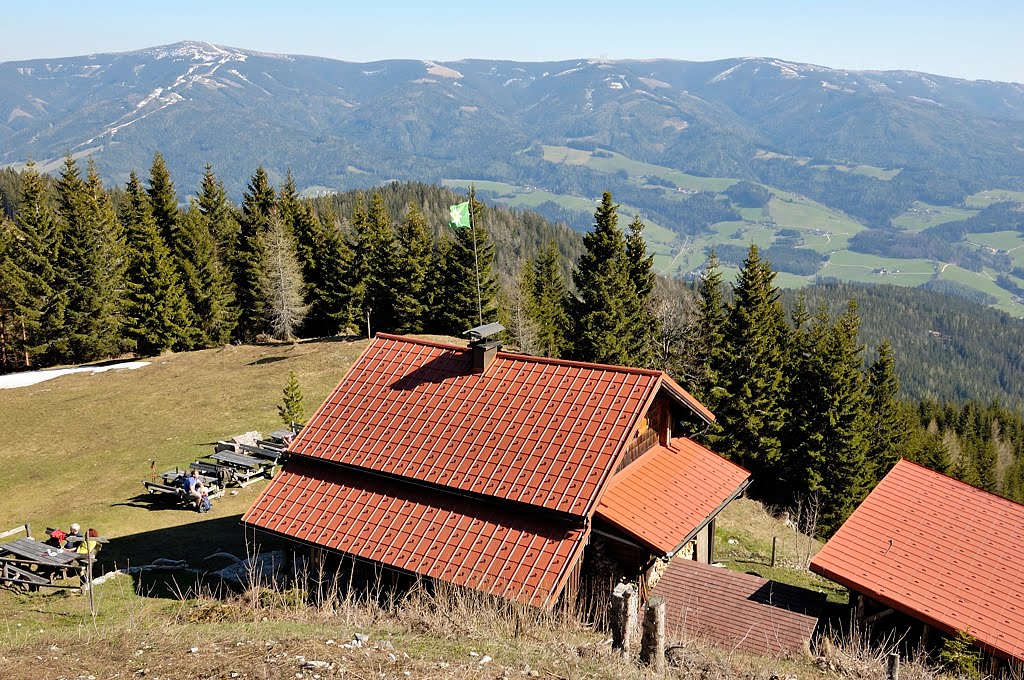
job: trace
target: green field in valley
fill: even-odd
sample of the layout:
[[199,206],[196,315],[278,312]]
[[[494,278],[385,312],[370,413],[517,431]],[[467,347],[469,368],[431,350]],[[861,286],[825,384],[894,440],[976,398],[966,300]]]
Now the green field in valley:
[[969,218],[977,214],[977,210],[947,206],[937,206],[916,201],[911,209],[892,220],[893,226],[909,231],[919,231],[926,228],[953,221],[957,221]]
[[[1011,295],[994,284],[994,274],[987,277],[929,260],[888,258],[849,251],[850,238],[868,227],[855,219],[799,194],[767,186],[774,195],[765,208],[735,208],[743,220],[716,223],[704,234],[683,236],[668,225],[647,221],[646,237],[657,273],[672,276],[687,275],[700,270],[710,249],[722,245],[746,247],[753,243],[764,250],[774,244],[783,228],[801,232],[798,247],[810,249],[828,258],[816,276],[863,283],[883,283],[917,287],[935,278],[952,281],[995,296],[999,301],[995,306],[1015,316],[1024,316],[1024,306],[1011,302]],[[649,189],[660,189],[667,200],[686,200],[691,191],[708,191],[720,194],[738,179],[700,177],[602,150],[590,151],[547,145],[542,147],[544,160],[552,163],[584,166],[607,174],[627,173],[631,182]],[[964,207],[934,205],[920,202],[893,220],[893,227],[907,231],[917,231],[948,222],[971,218],[983,207],[997,200],[1024,200],[1024,192],[989,190],[971,196]],[[597,199],[561,195],[538,188],[517,186],[500,182],[448,179],[444,185],[464,189],[473,183],[480,189],[498,193],[497,201],[513,207],[534,208],[549,201],[563,208],[592,215]],[[1024,236],[1014,231],[968,235],[968,244],[1009,252],[1016,266],[1024,266]],[[836,165],[837,169],[887,180],[896,176],[901,170],[865,165]],[[781,287],[798,287],[812,283],[815,277],[780,272],[776,280]],[[634,206],[621,206],[623,226],[638,212]],[[678,190],[647,183],[645,177],[656,177],[673,183]],[[728,266],[722,270],[727,281],[736,275]],[[765,151],[758,157],[769,158],[777,155]]]

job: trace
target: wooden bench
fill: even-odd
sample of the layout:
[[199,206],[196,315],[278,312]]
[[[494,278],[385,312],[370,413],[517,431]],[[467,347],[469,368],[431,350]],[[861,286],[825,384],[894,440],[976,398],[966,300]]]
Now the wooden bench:
[[3,559],[2,570],[0,578],[4,583],[8,583],[22,585],[31,591],[37,591],[42,586],[53,586],[51,580],[29,570],[16,565],[12,560]]

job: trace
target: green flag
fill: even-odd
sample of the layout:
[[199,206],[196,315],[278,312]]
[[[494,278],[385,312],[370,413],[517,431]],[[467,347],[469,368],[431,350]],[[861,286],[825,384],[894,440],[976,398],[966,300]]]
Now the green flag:
[[470,202],[466,202],[450,206],[449,226],[453,228],[467,228],[471,227],[470,216]]

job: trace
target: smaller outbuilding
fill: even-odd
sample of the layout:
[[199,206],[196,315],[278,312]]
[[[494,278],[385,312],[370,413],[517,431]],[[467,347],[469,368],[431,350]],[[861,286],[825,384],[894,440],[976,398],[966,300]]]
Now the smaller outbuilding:
[[811,570],[850,589],[854,618],[866,631],[883,626],[899,633],[903,640],[917,640],[921,646],[929,646],[929,636],[936,632],[951,636],[965,631],[998,667],[1003,660],[1024,663],[1024,506],[981,490],[903,459],[890,471],[811,562]]

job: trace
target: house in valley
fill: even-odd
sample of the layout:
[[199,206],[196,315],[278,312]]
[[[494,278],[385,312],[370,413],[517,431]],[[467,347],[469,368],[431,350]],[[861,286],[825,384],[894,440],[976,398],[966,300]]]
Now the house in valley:
[[378,333],[292,443],[289,460],[242,519],[249,528],[292,540],[297,548],[461,585],[539,608],[575,598],[582,588],[609,589],[620,579],[638,582],[644,592],[673,555],[711,562],[714,518],[749,483],[749,473],[690,439],[715,418],[703,405],[663,372],[535,357],[505,352],[489,337],[494,324],[474,330],[470,347]]

